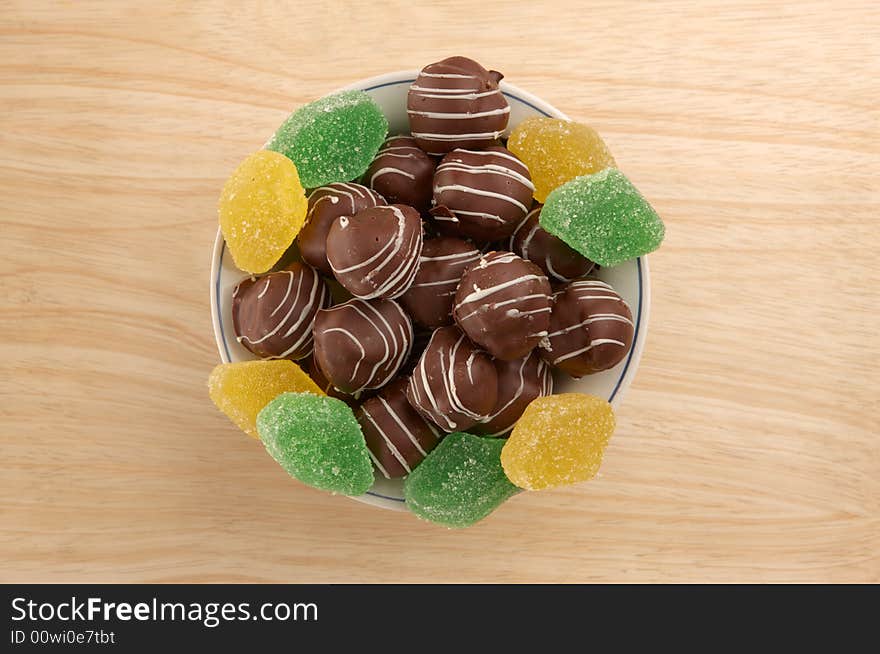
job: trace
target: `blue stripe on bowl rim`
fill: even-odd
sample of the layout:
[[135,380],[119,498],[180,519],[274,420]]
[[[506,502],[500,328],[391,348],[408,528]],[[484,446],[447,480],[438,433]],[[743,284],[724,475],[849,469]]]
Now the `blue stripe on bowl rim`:
[[[643,307],[643,277],[642,256],[636,259],[638,275],[638,302],[634,332],[634,339],[624,366],[621,371],[619,378],[609,398],[609,402],[613,401],[625,379],[634,354],[636,352]],[[220,256],[215,283],[218,322],[227,361],[232,361],[224,329],[222,312],[219,308],[220,302],[220,286],[226,245],[224,240],[221,246]],[[533,104],[508,91],[502,91],[505,96],[513,99],[546,117],[551,117],[547,113]],[[375,85],[363,90],[370,91],[389,86],[413,83],[415,79],[407,79]],[[404,503],[405,499],[384,495],[370,490],[365,494],[384,499]]]

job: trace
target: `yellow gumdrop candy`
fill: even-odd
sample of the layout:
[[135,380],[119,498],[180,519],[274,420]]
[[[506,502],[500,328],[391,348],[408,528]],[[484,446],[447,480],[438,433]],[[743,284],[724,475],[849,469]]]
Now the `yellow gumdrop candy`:
[[597,132],[585,124],[550,118],[534,117],[522,121],[511,133],[507,147],[528,166],[535,189],[534,198],[542,204],[551,191],[576,177],[592,174],[609,167],[615,167],[615,162],[609,150]]
[[604,451],[615,428],[615,417],[610,404],[602,399],[591,395],[568,393],[538,398],[531,402],[515,426],[501,453],[501,462],[505,473],[513,484],[527,490],[541,490],[588,480],[595,476],[601,464]]
[[219,218],[221,230],[237,268],[250,273],[261,273],[270,269],[283,255],[303,226],[307,210],[307,199],[296,168],[291,160],[275,151],[260,150],[243,161],[225,183],[219,202]]
[[211,372],[208,382],[209,395],[217,407],[231,419],[233,423],[254,438],[259,438],[256,426],[257,415],[269,402],[282,393],[289,392],[307,392],[323,396],[325,394],[306,373],[290,360],[256,360],[243,362],[220,364]]

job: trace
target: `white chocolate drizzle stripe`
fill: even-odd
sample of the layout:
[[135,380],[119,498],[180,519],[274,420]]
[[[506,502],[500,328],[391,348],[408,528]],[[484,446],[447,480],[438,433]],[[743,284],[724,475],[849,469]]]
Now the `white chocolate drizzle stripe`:
[[383,475],[385,477],[390,480],[391,478],[387,471],[381,464],[376,457],[368,447],[368,453],[374,464]]
[[468,295],[459,303],[459,307],[469,303],[478,301],[512,286],[526,281],[546,279],[543,275],[527,274],[485,289],[479,289],[475,290]]
[[421,111],[408,109],[407,113],[412,116],[417,116],[442,120],[468,120],[497,115],[502,115],[510,113],[510,105],[502,108],[478,112],[453,112]]
[[430,261],[445,261],[467,257],[467,261],[479,259],[480,255],[478,250],[464,252],[445,255],[431,256],[421,256],[421,262]]
[[554,365],[560,362],[587,352],[598,345],[609,344],[615,344],[625,348],[627,346],[622,342],[612,339],[595,339],[586,347],[570,352],[553,360]]
[[469,100],[482,98],[500,94],[500,89],[495,89],[481,92],[477,89],[472,89],[429,87],[425,87],[413,84],[410,88],[418,97],[436,99],[465,99]]
[[560,330],[548,333],[548,337],[552,337],[557,336],[571,332],[575,330],[597,322],[610,321],[622,322],[634,326],[632,321],[624,316],[616,314],[592,314],[588,319]]
[[370,184],[373,185],[376,178],[388,174],[394,174],[403,176],[415,181],[415,175],[411,173],[395,167],[383,167],[370,176]]
[[454,184],[443,186],[435,186],[434,191],[435,195],[448,191],[467,193],[501,200],[515,205],[525,212],[529,209],[526,206],[514,198],[500,193]]
[[347,337],[359,348],[361,355],[354,367],[351,375],[349,381],[353,382],[357,375],[358,369],[366,354],[364,348],[358,339],[349,331],[343,328],[329,328],[322,331],[326,334],[337,332],[344,334]]
[[444,141],[459,141],[495,139],[499,138],[504,130],[496,131],[478,133],[456,134],[420,133],[413,132],[413,137],[427,140]]
[[393,419],[422,456],[427,456],[427,454],[416,437],[400,418],[391,405],[383,398],[380,395],[378,398],[384,407],[389,416]]
[[434,73],[423,71],[418,75],[421,77],[425,77],[443,79],[478,79],[475,75],[470,75],[451,73]]
[[362,407],[362,411],[372,424],[380,435],[384,442],[387,448],[408,474],[412,471],[406,460],[385,432],[380,426],[370,413],[367,407]]
[[460,172],[466,175],[496,175],[508,178],[517,182],[531,191],[534,191],[534,186],[528,178],[521,174],[506,167],[495,164],[485,164],[477,166],[473,166],[458,162],[449,162],[440,165],[437,169],[437,173],[449,171]]

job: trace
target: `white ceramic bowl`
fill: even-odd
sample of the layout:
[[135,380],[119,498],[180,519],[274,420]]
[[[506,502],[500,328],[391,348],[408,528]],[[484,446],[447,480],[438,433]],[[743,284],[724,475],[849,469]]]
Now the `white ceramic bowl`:
[[[601,268],[599,277],[611,284],[629,305],[635,318],[634,344],[628,357],[614,368],[601,373],[574,380],[562,375],[556,375],[555,392],[584,392],[607,398],[616,408],[636,374],[646,337],[650,305],[650,279],[646,257],[641,257],[612,268]],[[211,272],[210,298],[214,331],[221,360],[226,363],[256,358],[237,342],[231,328],[231,297],[233,288],[246,274],[235,268],[219,229],[214,244]],[[387,74],[353,83],[345,88],[362,90],[370,94],[382,109],[389,121],[389,134],[409,133],[406,105],[407,89],[417,76],[417,71],[402,71]],[[500,86],[511,107],[509,129],[526,118],[536,115],[567,119],[566,115],[546,102],[502,80]],[[364,495],[352,499],[387,509],[405,510],[401,480],[388,480],[378,474],[374,486]]]

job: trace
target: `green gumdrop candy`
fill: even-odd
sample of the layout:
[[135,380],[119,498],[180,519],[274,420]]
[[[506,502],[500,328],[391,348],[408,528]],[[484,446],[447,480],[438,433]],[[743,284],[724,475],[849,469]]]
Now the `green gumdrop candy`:
[[603,266],[612,266],[648,253],[658,248],[664,237],[665,227],[660,217],[622,172],[612,167],[597,173],[576,178],[558,187],[549,194],[540,215],[539,221],[544,230],[559,238],[583,255]]
[[323,98],[303,106],[290,115],[266,145],[266,149],[278,152],[286,156],[295,163],[302,185],[307,188],[314,188],[335,182],[348,182],[360,176],[366,171],[384,140],[388,129],[388,123],[380,108],[372,98],[362,91],[343,91]]
[[351,408],[341,400],[309,393],[283,393],[267,404],[257,417],[257,430],[269,454],[293,477],[306,484],[322,490],[349,495],[361,495],[371,487],[374,481],[372,462],[359,425]]
[[460,528],[470,526],[488,515],[510,497],[519,491],[507,478],[500,463],[500,454],[505,442],[503,439],[481,437],[457,431],[446,436],[440,443],[405,480],[404,493],[408,508],[420,518],[450,527]]

